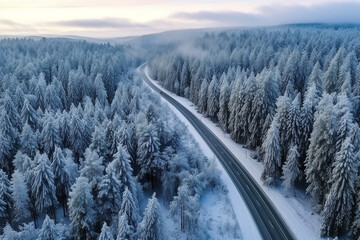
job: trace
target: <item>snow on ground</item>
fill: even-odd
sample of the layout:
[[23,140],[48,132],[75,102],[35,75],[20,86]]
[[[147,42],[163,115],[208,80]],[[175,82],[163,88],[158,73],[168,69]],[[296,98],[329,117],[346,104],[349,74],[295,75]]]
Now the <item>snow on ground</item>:
[[[195,115],[199,119],[220,139],[245,167],[267,195],[298,239],[304,239],[309,240],[316,239],[320,239],[320,231],[321,219],[320,215],[313,211],[310,199],[304,192],[297,191],[297,198],[293,197],[289,194],[281,187],[268,187],[263,184],[260,178],[263,170],[263,164],[251,158],[250,155],[252,151],[244,148],[241,144],[237,144],[214,123],[209,119],[198,113],[193,103],[187,99],[176,95],[173,93],[164,89],[157,81],[151,79],[148,73],[148,67],[146,67],[145,72],[155,85],[161,89],[180,103]],[[256,239],[260,238],[259,232],[253,228],[254,222],[242,199],[236,188],[218,161],[217,162],[222,172],[222,178],[224,182],[228,187],[230,201],[233,207],[241,229],[244,239]],[[190,131],[199,143],[206,156],[211,157],[214,155],[201,137],[181,113],[176,110],[170,103],[169,105],[184,123],[188,126]]]
[[[219,161],[215,161],[216,164],[221,173],[221,179],[228,191],[228,197],[231,204],[240,228],[241,234],[240,234],[242,239],[251,239],[253,240],[262,239],[260,233],[252,216],[236,187],[223,167]],[[178,110],[172,105],[162,98],[161,98],[173,111],[177,116],[188,128],[191,133],[198,143],[200,148],[203,152],[206,157],[216,159],[215,155],[208,146],[202,138],[194,128]],[[222,212],[222,217],[226,217],[227,212]],[[212,208],[208,210],[214,211],[217,210]],[[154,80],[153,83],[160,87]],[[165,92],[170,95],[170,92],[163,90]]]

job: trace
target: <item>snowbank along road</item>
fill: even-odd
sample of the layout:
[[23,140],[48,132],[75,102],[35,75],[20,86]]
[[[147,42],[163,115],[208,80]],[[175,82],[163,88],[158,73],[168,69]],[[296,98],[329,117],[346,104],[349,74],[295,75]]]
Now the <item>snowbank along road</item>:
[[276,240],[287,239],[295,239],[294,235],[266,195],[248,172],[230,151],[203,123],[188,110],[178,102],[155,86],[148,78],[144,71],[146,64],[143,64],[139,69],[143,79],[149,86],[180,111],[185,117],[194,127],[202,137],[219,160],[229,175],[231,179],[244,199],[258,227],[263,239],[272,239]]

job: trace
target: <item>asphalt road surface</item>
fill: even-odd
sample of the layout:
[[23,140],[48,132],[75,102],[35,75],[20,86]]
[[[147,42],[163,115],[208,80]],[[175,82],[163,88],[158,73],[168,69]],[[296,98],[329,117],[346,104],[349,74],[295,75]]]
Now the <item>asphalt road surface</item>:
[[214,135],[210,129],[206,126],[195,116],[183,106],[171,97],[162,91],[150,81],[145,73],[146,63],[139,68],[143,80],[149,85],[149,86],[180,111],[198,132],[219,160],[225,169],[243,198],[253,217],[257,225],[263,239],[272,239],[276,240],[287,239],[295,239],[294,235],[271,202],[253,178],[226,146]]

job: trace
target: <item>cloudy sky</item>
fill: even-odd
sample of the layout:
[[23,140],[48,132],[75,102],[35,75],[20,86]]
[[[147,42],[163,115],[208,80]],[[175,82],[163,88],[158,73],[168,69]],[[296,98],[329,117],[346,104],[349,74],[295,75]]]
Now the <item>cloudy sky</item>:
[[94,37],[117,37],[139,35],[168,30],[211,27],[262,26],[289,23],[307,23],[311,22],[330,23],[360,23],[360,0],[332,0],[245,0],[31,0],[0,0],[0,35],[76,35]]

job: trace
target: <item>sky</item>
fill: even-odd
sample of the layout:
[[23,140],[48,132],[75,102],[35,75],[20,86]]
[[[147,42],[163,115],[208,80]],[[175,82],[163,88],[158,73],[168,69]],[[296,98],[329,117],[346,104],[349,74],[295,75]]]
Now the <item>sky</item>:
[[289,0],[285,1],[277,0],[99,0],[0,0],[0,34],[14,36],[45,35],[72,35],[101,38],[133,36],[172,30],[182,29],[250,26],[264,26],[297,23],[360,23],[360,0],[331,0]]

